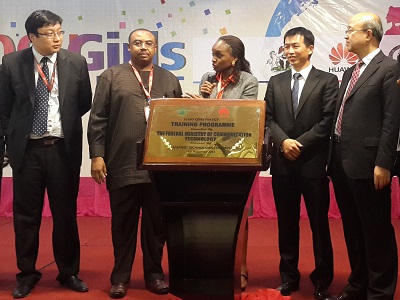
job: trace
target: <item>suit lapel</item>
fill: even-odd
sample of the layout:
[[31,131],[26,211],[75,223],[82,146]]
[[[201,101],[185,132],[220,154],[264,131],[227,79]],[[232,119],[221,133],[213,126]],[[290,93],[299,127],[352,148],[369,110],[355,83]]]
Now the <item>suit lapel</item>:
[[59,98],[60,108],[62,107],[64,102],[67,85],[68,80],[70,63],[64,53],[63,49],[62,49],[58,52],[57,57],[57,70],[59,94]]
[[353,66],[347,70],[343,75],[340,87],[339,93],[338,95],[339,99],[343,99],[346,89],[347,86],[350,80],[351,76],[352,73],[355,67],[356,66]]
[[299,99],[299,104],[296,112],[295,113],[295,117],[297,117],[297,116],[301,110],[302,107],[307,100],[309,96],[319,81],[319,73],[313,66],[308,76],[306,81]]
[[361,75],[351,91],[348,97],[347,101],[351,100],[351,96],[355,93],[356,93],[359,88],[375,73],[384,57],[382,52],[379,52],[371,61]]
[[30,48],[28,49],[27,49],[22,58],[22,67],[24,74],[26,85],[29,95],[32,106],[33,108],[35,101],[35,79],[34,62],[34,58],[33,53],[31,48]]
[[344,96],[346,91],[346,88],[350,80],[351,76],[352,73],[355,67],[356,66],[354,66],[345,71],[345,72],[343,75],[338,94],[338,100],[336,103],[335,116],[335,120],[339,113],[340,108],[343,101]]
[[279,83],[279,87],[284,97],[284,100],[287,106],[289,112],[292,112],[293,110],[292,98],[291,93],[291,71],[286,71],[283,75],[283,80]]

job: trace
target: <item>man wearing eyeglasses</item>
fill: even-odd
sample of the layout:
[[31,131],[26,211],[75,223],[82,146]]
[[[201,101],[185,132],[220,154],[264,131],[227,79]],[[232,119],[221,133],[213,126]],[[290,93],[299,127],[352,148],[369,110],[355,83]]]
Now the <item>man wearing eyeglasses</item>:
[[350,19],[345,37],[347,50],[358,55],[359,61],[344,73],[337,103],[332,134],[330,157],[328,172],[331,176],[338,206],[340,210],[351,270],[347,285],[343,289],[340,295],[331,299],[347,300],[352,299],[393,299],[398,275],[398,260],[395,234],[391,221],[391,182],[394,166],[399,129],[400,103],[400,87],[396,84],[400,69],[397,62],[383,54],[379,47],[383,32],[381,20],[375,13],[358,13]]
[[152,63],[157,47],[155,36],[148,29],[137,29],[130,33],[128,40],[128,49],[131,55],[130,61],[110,68],[105,71],[99,76],[88,126],[88,138],[91,161],[91,175],[98,184],[105,182],[109,193],[112,218],[112,238],[114,250],[114,267],[111,274],[111,288],[108,295],[112,298],[122,298],[126,295],[131,274],[135,253],[140,210],[142,210],[141,229],[141,245],[143,253],[143,265],[146,288],[150,291],[157,294],[167,294],[169,289],[164,280],[164,276],[161,264],[163,248],[165,241],[159,198],[154,189],[147,170],[137,170],[137,161],[141,158],[137,156],[136,143],[144,138],[147,125],[148,105],[152,98],[181,98],[182,92],[178,79],[170,72]]
[[42,275],[36,268],[39,244],[39,232],[45,192],[47,192],[51,211],[53,218],[53,230],[52,237],[54,258],[59,272],[57,279],[63,286],[78,292],[88,292],[88,287],[78,276],[80,261],[80,244],[77,225],[76,214],[82,154],[82,124],[81,117],[90,109],[92,94],[87,64],[84,57],[61,48],[63,39],[62,18],[48,10],[39,10],[34,12],[26,19],[25,28],[33,47],[5,55],[2,61],[2,79],[0,89],[0,112],[10,163],[13,170],[13,209],[17,265],[20,271],[17,275],[17,284],[12,294],[14,298],[23,298],[29,295]]

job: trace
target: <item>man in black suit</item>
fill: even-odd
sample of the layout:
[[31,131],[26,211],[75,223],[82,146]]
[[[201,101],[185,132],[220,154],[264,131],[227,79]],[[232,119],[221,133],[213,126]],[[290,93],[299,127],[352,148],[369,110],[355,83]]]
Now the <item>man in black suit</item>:
[[267,125],[270,129],[273,143],[273,152],[271,165],[272,185],[278,219],[280,262],[279,268],[283,284],[278,289],[282,295],[288,295],[299,289],[300,273],[298,269],[299,249],[299,225],[301,196],[303,195],[313,236],[315,268],[310,277],[315,287],[314,295],[315,299],[324,299],[328,293],[328,288],[333,278],[333,257],[328,218],[329,202],[329,183],[325,169],[329,146],[329,137],[338,89],[338,81],[336,76],[313,67],[310,60],[314,50],[314,37],[312,32],[302,27],[297,27],[289,30],[284,36],[284,53],[291,65],[292,70],[271,77],[267,89],[265,97],[267,105]]
[[16,254],[18,267],[20,271],[17,275],[17,285],[13,292],[13,298],[22,298],[28,296],[41,277],[41,273],[36,268],[39,243],[39,233],[44,196],[46,189],[53,218],[53,253],[59,272],[57,279],[61,284],[75,291],[82,292],[88,291],[88,286],[78,278],[80,259],[80,245],[77,225],[76,214],[82,154],[82,136],[83,132],[81,118],[90,108],[92,95],[87,65],[84,57],[61,48],[64,32],[61,27],[62,21],[61,17],[47,10],[39,10],[32,13],[27,19],[25,25],[27,34],[32,44],[30,48],[3,56],[3,78],[0,90],[0,110],[10,163],[13,170],[13,190],[14,194],[13,205]]
[[391,178],[396,156],[396,148],[399,132],[400,102],[400,89],[396,83],[400,72],[399,64],[394,60],[385,56],[379,48],[383,33],[381,19],[374,13],[361,13],[353,16],[349,21],[345,35],[347,49],[358,55],[359,61],[344,73],[335,113],[329,164],[328,171],[331,176],[334,187],[337,203],[341,213],[345,240],[347,247],[351,270],[348,282],[339,296],[330,299],[393,299],[397,281],[398,263],[396,239],[391,220]]

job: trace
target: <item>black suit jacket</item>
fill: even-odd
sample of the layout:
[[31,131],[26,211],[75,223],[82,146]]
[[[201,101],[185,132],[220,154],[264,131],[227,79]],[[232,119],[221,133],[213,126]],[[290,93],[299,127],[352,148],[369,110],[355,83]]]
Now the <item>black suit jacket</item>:
[[[393,169],[396,156],[396,150],[399,133],[400,103],[400,87],[395,83],[400,74],[399,63],[379,52],[371,61],[361,75],[346,101],[342,122],[341,139],[340,143],[343,167],[347,176],[353,179],[371,179],[374,175],[374,169],[375,165],[389,169]],[[336,124],[338,112],[354,67],[354,66],[344,72],[334,119]]]
[[[0,91],[0,110],[11,167],[16,170],[21,166],[29,135],[32,129],[35,94],[34,57],[31,48],[22,50],[3,56],[3,78]],[[86,59],[82,56],[61,48],[58,53],[57,62],[61,119],[67,153],[72,168],[80,168],[82,157],[82,137],[83,131],[81,117],[90,109],[92,94]]]
[[[322,71],[312,67],[306,81],[299,100],[299,104],[296,112],[293,112],[291,94],[291,70],[271,77],[267,89],[265,98],[267,106],[267,126],[270,127],[273,144],[273,152],[270,171],[272,175],[288,175],[295,171],[300,171],[303,176],[310,178],[320,178],[326,176],[326,167],[329,145],[329,137],[331,130],[333,117],[338,89],[338,80],[335,75]],[[280,146],[283,141],[288,138],[295,139],[300,142],[303,146],[300,157],[295,161],[288,161],[280,150]]]

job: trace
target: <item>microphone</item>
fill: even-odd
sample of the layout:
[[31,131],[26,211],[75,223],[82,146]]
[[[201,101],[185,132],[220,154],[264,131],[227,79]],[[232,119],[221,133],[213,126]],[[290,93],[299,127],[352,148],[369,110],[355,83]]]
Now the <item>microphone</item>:
[[[210,74],[209,74],[207,78],[207,81],[211,83],[212,84],[217,83],[216,74],[214,73]],[[210,94],[206,93],[202,93],[203,98],[210,98]]]

